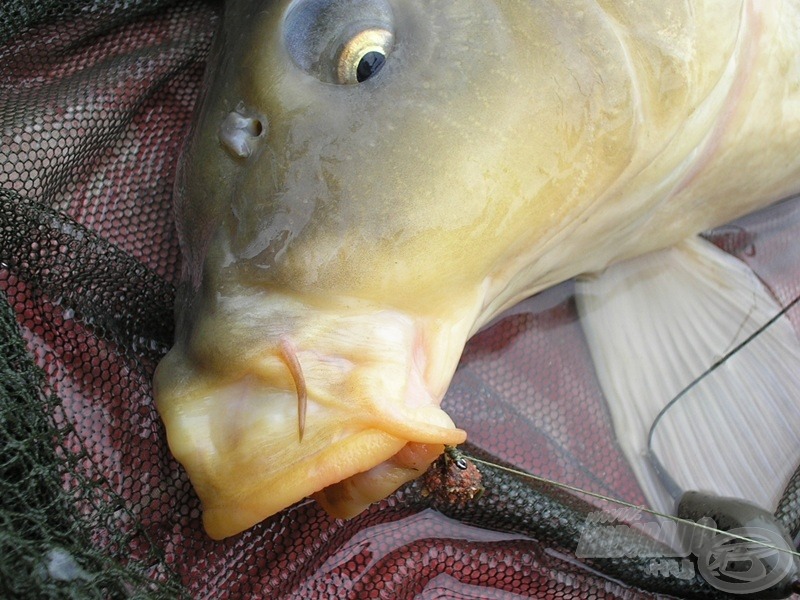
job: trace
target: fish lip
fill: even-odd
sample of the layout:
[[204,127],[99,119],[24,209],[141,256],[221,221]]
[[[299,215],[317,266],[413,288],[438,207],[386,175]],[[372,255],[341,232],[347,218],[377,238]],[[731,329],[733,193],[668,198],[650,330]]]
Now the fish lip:
[[[441,409],[439,389],[432,391],[423,373],[425,366],[418,321],[390,310],[342,315],[340,311],[310,311],[307,305],[287,303],[260,309],[282,314],[285,327],[271,336],[254,335],[246,323],[244,332],[234,329],[235,317],[223,310],[201,316],[198,329],[202,344],[188,336],[171,350],[158,367],[154,381],[156,405],[166,427],[169,446],[186,471],[203,504],[203,521],[209,536],[218,539],[234,535],[310,495],[381,466],[411,443],[440,447],[463,442],[466,436]],[[401,465],[383,480],[367,484],[366,496],[377,501],[420,473]],[[298,371],[307,389],[307,416],[301,439],[298,427]],[[235,339],[208,345],[222,331],[228,331]],[[297,365],[289,369],[284,353],[288,346]],[[298,311],[287,318],[287,305]],[[362,502],[356,513],[368,505]],[[440,451],[429,456],[431,462]]]
[[[215,540],[234,535],[310,495],[377,467],[397,454],[411,441],[458,443],[466,436],[437,408],[430,408],[441,413],[440,421],[447,420],[451,425],[419,421],[420,436],[415,435],[415,423],[403,422],[401,436],[391,434],[394,416],[370,415],[357,408],[343,415],[335,412],[320,416],[321,408],[313,399],[309,401],[309,420],[301,442],[293,419],[279,421],[278,427],[268,431],[270,411],[259,411],[260,406],[276,399],[285,406],[283,414],[292,414],[295,399],[292,391],[271,392],[274,398],[250,398],[255,402],[227,411],[225,405],[248,401],[241,398],[249,390],[258,389],[252,377],[213,390],[199,386],[184,392],[163,389],[163,380],[159,378],[158,408],[166,426],[169,445],[176,459],[184,466],[203,505],[203,522],[209,535]],[[379,496],[392,492],[394,487]]]
[[386,460],[365,471],[357,473],[337,483],[328,486],[313,494],[313,498],[332,516],[344,519],[350,519],[361,513],[373,503],[389,496],[402,485],[423,475],[431,464],[445,451],[446,446],[442,444],[425,444],[409,442],[398,452]]
[[[321,453],[317,453],[274,473],[271,477],[257,480],[244,493],[237,489],[223,491],[217,488],[212,491],[199,491],[204,488],[192,479],[203,504],[203,525],[211,538],[220,539],[237,534],[278,513],[284,509],[330,485],[357,474],[364,466],[347,462],[341,457],[358,453],[350,451],[352,447],[366,444],[373,447],[372,460],[385,461],[402,449],[404,442],[369,432],[362,432],[332,446]],[[325,471],[334,475],[324,476]]]

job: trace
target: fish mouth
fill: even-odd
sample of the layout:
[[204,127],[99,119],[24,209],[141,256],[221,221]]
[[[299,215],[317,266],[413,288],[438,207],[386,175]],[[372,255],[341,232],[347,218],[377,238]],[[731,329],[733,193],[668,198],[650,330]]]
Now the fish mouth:
[[[198,325],[184,343],[179,342],[159,364],[154,381],[155,403],[164,423],[171,452],[184,467],[203,504],[203,523],[209,535],[216,540],[236,534],[312,494],[332,516],[350,518],[424,472],[445,446],[462,443],[467,437],[438,405],[461,352],[450,359],[452,366],[444,381],[431,381],[426,369],[430,332],[421,333],[419,321],[390,310],[346,315],[297,306],[295,301],[277,303],[273,299],[266,309],[278,322],[292,324],[288,330],[253,328],[251,310],[237,315],[222,310],[197,321]],[[216,344],[217,332],[227,330],[229,336]]]

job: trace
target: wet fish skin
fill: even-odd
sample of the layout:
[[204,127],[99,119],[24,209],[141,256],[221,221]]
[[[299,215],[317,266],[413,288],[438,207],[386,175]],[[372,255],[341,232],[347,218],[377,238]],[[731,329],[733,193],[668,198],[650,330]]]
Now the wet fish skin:
[[[337,514],[350,515],[419,474],[447,445],[461,442],[465,436],[438,407],[468,336],[499,312],[531,294],[576,275],[604,268],[607,264],[670,245],[796,192],[800,178],[800,109],[798,105],[800,42],[794,28],[800,9],[795,0],[769,5],[754,1],[630,3],[621,0],[509,2],[483,0],[408,2],[342,0],[330,3],[345,26],[367,6],[394,30],[394,45],[380,74],[359,85],[335,85],[303,70],[288,45],[285,18],[290,2],[228,2],[208,75],[207,90],[176,184],[176,218],[185,261],[175,347],[157,369],[155,395],[174,455],[184,464],[204,504],[206,528],[213,537],[232,535],[312,492]],[[308,390],[308,414],[302,443],[298,440],[295,383],[278,351],[284,339],[295,348]],[[219,129],[239,107],[259,122],[250,144],[226,148]]]

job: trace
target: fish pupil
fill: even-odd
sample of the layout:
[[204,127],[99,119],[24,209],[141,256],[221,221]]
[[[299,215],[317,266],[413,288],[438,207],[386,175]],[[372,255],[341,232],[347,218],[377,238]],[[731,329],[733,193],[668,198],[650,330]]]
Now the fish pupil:
[[370,51],[361,58],[357,67],[356,77],[358,82],[360,83],[370,78],[381,69],[386,59],[385,55],[377,51]]

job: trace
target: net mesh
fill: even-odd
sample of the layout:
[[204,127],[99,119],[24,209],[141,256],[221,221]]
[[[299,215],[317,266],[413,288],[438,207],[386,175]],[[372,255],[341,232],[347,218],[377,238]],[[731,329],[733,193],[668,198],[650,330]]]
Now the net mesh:
[[[413,485],[347,522],[330,519],[313,501],[303,501],[238,536],[215,543],[202,532],[199,503],[183,470],[170,455],[151,395],[152,371],[172,339],[172,305],[180,261],[170,204],[174,168],[201,84],[205,58],[220,11],[218,4],[200,1],[12,1],[0,7],[0,598],[233,598],[270,596],[304,598],[504,598],[515,597],[578,598],[649,597],[621,577],[610,579],[573,558],[568,540],[487,530],[444,517],[413,500]],[[476,446],[521,469],[638,504],[645,500],[616,445],[567,284],[522,306],[470,341],[444,406]],[[800,257],[791,242],[800,230],[800,210],[794,201],[773,212],[714,233],[713,241],[750,262],[784,302],[800,293]],[[797,516],[797,495],[784,506],[789,519]]]

